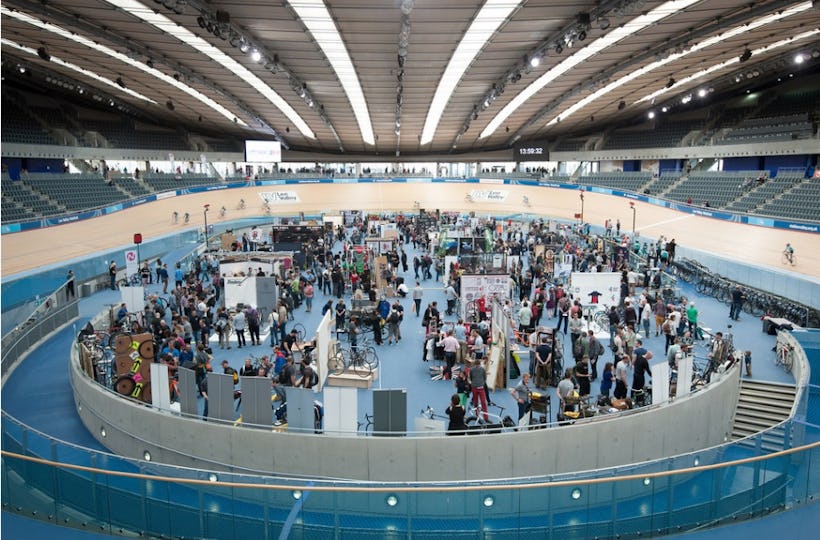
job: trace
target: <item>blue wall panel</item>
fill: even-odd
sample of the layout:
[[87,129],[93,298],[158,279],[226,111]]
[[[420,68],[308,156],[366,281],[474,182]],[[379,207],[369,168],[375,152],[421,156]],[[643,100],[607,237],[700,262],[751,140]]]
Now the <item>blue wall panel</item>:
[[741,157],[727,158],[723,160],[723,171],[741,171],[762,170],[763,166],[763,162],[762,158],[755,156],[751,157]]

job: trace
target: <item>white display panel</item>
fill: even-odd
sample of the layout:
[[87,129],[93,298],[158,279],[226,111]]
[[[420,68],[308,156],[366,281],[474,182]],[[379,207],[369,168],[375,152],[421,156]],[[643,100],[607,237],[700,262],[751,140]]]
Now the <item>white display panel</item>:
[[277,141],[253,140],[245,140],[245,162],[250,163],[279,163],[282,161],[281,148],[281,143]]
[[257,300],[256,283],[256,279],[252,277],[237,277],[235,278],[229,277],[225,279],[225,306],[234,307],[241,303],[245,305],[256,305]]
[[616,272],[589,273],[573,272],[570,278],[570,291],[574,299],[578,299],[582,305],[594,304],[607,306],[618,305],[620,298],[620,290],[621,274]]
[[670,373],[669,366],[664,360],[652,366],[652,404],[665,403],[669,398],[669,381]]
[[330,387],[325,388],[323,393],[324,399],[324,431],[335,436],[349,436],[356,437],[358,428],[357,419],[358,404],[357,399],[358,393],[356,388]]
[[170,392],[169,383],[168,366],[160,363],[152,363],[150,366],[151,382],[151,391],[152,405],[161,410],[170,410]]
[[693,356],[687,356],[678,361],[678,372],[676,392],[676,398],[680,398],[689,394],[691,389],[691,385],[693,369]]

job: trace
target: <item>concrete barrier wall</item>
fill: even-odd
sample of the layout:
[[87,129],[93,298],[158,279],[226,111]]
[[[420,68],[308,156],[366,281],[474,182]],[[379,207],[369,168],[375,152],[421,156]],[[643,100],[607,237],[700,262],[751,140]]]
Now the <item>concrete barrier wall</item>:
[[[726,441],[730,433],[739,390],[737,366],[704,390],[669,404],[611,419],[602,418],[572,426],[516,433],[454,437],[336,437],[328,435],[293,434],[214,423],[158,411],[123,398],[101,387],[83,375],[74,352],[70,371],[75,400],[80,417],[93,436],[116,454],[142,459],[145,451],[150,452],[152,460],[182,466],[219,470],[254,471],[310,477],[342,478],[366,481],[458,481],[484,479],[504,479],[591,470],[653,460],[719,445]],[[101,437],[101,428],[105,428],[106,437]]]

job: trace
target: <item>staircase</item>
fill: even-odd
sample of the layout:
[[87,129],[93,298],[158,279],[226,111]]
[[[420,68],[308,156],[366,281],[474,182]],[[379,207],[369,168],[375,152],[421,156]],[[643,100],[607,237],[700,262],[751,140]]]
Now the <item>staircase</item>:
[[[740,392],[736,410],[732,435],[732,440],[736,440],[752,435],[770,428],[789,418],[793,408],[796,392],[795,385],[760,381],[754,381],[745,377],[741,382]],[[774,430],[763,437],[761,446],[764,450],[775,451],[784,449],[786,433],[783,427]],[[752,440],[748,444],[756,444]]]

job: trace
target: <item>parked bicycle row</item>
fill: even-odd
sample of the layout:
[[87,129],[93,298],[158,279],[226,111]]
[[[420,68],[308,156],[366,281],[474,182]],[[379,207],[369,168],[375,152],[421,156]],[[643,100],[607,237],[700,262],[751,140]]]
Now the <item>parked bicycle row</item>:
[[794,301],[768,292],[742,285],[730,279],[711,272],[706,266],[696,261],[688,259],[676,260],[668,270],[682,280],[693,285],[698,293],[711,296],[726,304],[733,306],[731,313],[735,319],[741,311],[756,317],[767,316],[787,319],[805,327],[813,328],[820,327],[820,314],[817,310]]

